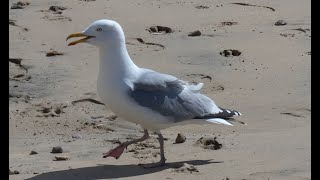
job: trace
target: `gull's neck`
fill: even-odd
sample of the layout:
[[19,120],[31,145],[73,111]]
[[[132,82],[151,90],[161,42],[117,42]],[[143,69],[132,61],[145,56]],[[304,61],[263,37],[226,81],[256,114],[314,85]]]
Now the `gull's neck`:
[[113,78],[111,79],[120,78],[125,78],[133,75],[138,69],[138,68],[131,59],[127,51],[125,41],[121,41],[123,42],[117,42],[110,44],[112,45],[104,46],[100,47],[100,59],[99,76],[103,76],[107,78]]

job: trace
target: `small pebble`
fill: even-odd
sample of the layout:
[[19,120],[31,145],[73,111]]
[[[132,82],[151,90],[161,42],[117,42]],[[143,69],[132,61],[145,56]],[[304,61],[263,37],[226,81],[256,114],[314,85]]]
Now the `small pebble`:
[[176,138],[175,143],[184,143],[186,141],[186,137],[181,133],[179,133]]
[[31,2],[23,1],[18,1],[17,3],[13,3],[11,7],[11,9],[24,9],[24,7],[29,5],[30,3]]
[[23,6],[27,6],[31,3],[27,1],[21,1],[23,0],[19,1],[18,0],[17,5]]
[[33,155],[38,154],[38,152],[32,150],[29,155]]
[[64,55],[64,53],[61,53],[54,50],[52,50],[46,53],[47,58],[48,57],[60,55]]
[[239,50],[227,49],[228,50],[224,50],[220,52],[220,55],[227,57],[233,56],[237,56],[241,55],[241,52]]
[[23,9],[24,7],[15,3],[13,5],[12,3],[11,9]]
[[81,139],[83,137],[79,134],[74,134],[73,133],[72,138],[77,139]]
[[68,8],[61,6],[51,6],[50,5],[49,10],[54,11],[64,10]]
[[210,7],[208,6],[200,5],[195,7],[198,9],[208,9]]
[[202,33],[198,30],[191,32],[187,35],[189,36],[193,36],[191,37],[196,36],[200,36],[201,34]]
[[103,129],[104,128],[104,124],[98,124],[97,127],[99,129]]
[[163,26],[152,26],[148,29],[146,29],[150,32],[157,33],[162,33],[160,32],[167,33],[172,33],[173,31],[171,28]]
[[287,24],[287,22],[283,20],[278,20],[274,25],[278,26],[282,26]]
[[12,172],[9,168],[9,175],[20,174],[20,172],[16,170],[15,170]]
[[57,147],[53,147],[51,153],[62,153],[63,151],[62,147],[60,146],[55,146]]
[[58,161],[65,161],[69,159],[67,156],[55,156],[55,160]]

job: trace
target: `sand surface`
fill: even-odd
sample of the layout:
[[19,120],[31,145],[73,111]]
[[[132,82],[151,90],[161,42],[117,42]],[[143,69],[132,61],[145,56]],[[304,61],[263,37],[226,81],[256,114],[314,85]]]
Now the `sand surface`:
[[[239,180],[244,179],[311,179],[311,173],[311,94],[310,90],[311,82],[311,2],[296,0],[240,1],[228,0],[194,0],[190,1],[182,0],[107,0],[85,1],[77,0],[63,1],[41,0],[29,0],[30,4],[21,9],[9,9],[9,55],[9,108],[10,147],[9,169],[19,171],[19,174],[9,175],[10,179],[57,179],[61,180],[78,179],[219,179]],[[71,102],[88,98],[100,101],[95,88],[98,69],[98,51],[95,47],[83,44],[71,47],[67,47],[66,37],[71,33],[81,31],[93,21],[104,18],[117,20],[122,26],[126,35],[129,54],[138,66],[152,69],[173,75],[189,82],[205,82],[203,93],[212,98],[219,106],[238,110],[244,115],[238,119],[248,124],[229,127],[218,125],[187,125],[163,130],[164,137],[168,138],[165,142],[165,151],[168,165],[160,168],[146,169],[136,165],[140,163],[156,162],[159,158],[159,146],[155,134],[146,142],[130,146],[119,159],[102,159],[102,153],[116,146],[117,140],[122,141],[141,136],[143,132],[139,126],[125,121],[120,117],[115,118],[110,110],[105,106],[89,101]],[[223,147],[217,150],[205,149],[195,143],[202,137],[215,138]],[[156,35],[145,30],[156,25],[169,27],[175,32]],[[241,51],[239,56],[224,57],[220,52],[229,49]],[[174,144],[178,132],[186,135],[186,143]],[[65,151],[61,154],[51,154],[51,148],[59,145]],[[56,12],[49,10],[49,6],[62,6],[67,8]],[[68,161],[54,161],[54,156],[68,156]],[[188,37],[189,33],[196,30],[201,31],[202,36]],[[53,50],[63,54],[46,57],[46,53]],[[273,25],[279,20],[284,20],[288,24],[281,26]],[[193,165],[198,172],[186,168],[183,163]],[[140,43],[136,38],[142,38],[144,42],[159,44],[164,46]],[[246,3],[252,6],[230,3]],[[29,155],[32,150],[39,154]],[[16,2],[9,0],[10,6]]]

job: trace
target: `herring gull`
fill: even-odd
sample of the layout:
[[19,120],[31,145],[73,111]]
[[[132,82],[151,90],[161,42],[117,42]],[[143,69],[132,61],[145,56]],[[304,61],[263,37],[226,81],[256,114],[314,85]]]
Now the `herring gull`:
[[222,124],[232,126],[231,121],[233,116],[241,116],[240,112],[219,107],[208,97],[200,93],[203,83],[196,84],[190,84],[171,75],[161,73],[148,69],[138,67],[131,59],[126,48],[125,37],[124,33],[121,27],[116,21],[103,19],[94,22],[88,26],[85,30],[80,33],[70,34],[67,39],[78,37],[84,38],[69,43],[68,46],[74,45],[80,43],[87,43],[95,46],[99,48],[100,58],[99,70],[97,84],[97,90],[100,98],[114,113],[126,120],[140,125],[144,130],[144,135],[140,138],[122,143],[117,147],[104,154],[104,157],[113,157],[117,159],[121,156],[125,148],[131,144],[143,141],[149,138],[148,130],[155,132],[158,136],[158,140],[160,145],[160,161],[156,163],[143,165],[146,167],[155,167],[165,165],[164,142],[163,137],[160,130],[177,125],[196,123],[211,123]]

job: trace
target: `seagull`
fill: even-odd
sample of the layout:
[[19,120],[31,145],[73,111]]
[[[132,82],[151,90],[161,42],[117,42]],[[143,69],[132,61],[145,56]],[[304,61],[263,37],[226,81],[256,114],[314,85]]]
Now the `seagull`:
[[97,88],[98,94],[104,104],[105,104],[117,115],[130,122],[138,124],[144,129],[144,135],[140,138],[125,142],[103,154],[103,158],[112,157],[118,159],[126,148],[131,144],[143,141],[149,138],[149,130],[157,134],[160,147],[160,162],[141,165],[146,168],[158,167],[165,165],[164,140],[160,130],[179,125],[209,123],[222,124],[232,126],[233,116],[241,116],[240,112],[219,107],[208,97],[200,93],[203,83],[195,84],[190,84],[171,75],[165,74],[148,69],[139,67],[133,62],[128,53],[126,46],[125,36],[120,24],[112,20],[102,19],[94,22],[80,33],[70,34],[66,39],[81,37],[81,39],[69,43],[68,47],[80,43],[86,43],[98,47],[100,55],[99,69],[97,81]]

